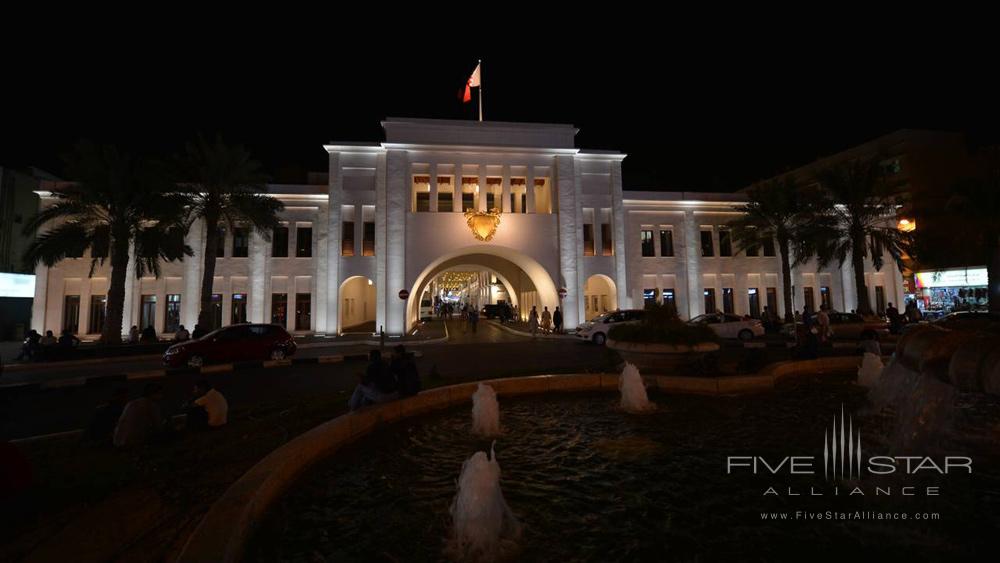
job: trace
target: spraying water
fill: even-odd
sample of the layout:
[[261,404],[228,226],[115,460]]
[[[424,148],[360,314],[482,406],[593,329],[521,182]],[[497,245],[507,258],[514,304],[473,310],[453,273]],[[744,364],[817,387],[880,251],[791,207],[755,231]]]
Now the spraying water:
[[642,379],[636,366],[627,361],[619,383],[621,395],[621,406],[626,412],[637,413],[648,412],[655,409],[656,405],[650,402]]
[[878,381],[882,373],[884,366],[879,356],[871,353],[866,352],[862,359],[862,363],[858,371],[858,384],[864,387],[871,389]]
[[494,452],[495,441],[488,455],[480,450],[464,462],[458,482],[458,490],[449,510],[453,521],[451,537],[445,552],[456,561],[493,561],[501,558],[513,551],[521,531],[520,525],[504,500],[500,485],[500,468]]
[[472,415],[473,417],[473,432],[485,436],[494,436],[500,434],[499,408],[495,391],[491,386],[480,383],[472,397],[473,401]]

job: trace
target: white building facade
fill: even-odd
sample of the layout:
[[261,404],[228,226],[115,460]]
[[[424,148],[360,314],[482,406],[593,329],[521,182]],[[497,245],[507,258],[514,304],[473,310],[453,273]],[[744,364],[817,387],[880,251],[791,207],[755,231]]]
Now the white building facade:
[[[624,153],[575,149],[575,127],[566,125],[387,118],[383,123],[386,141],[378,144],[334,143],[325,146],[330,162],[325,184],[268,185],[268,193],[285,203],[281,226],[269,242],[241,227],[225,234],[213,287],[218,323],[275,322],[295,333],[339,334],[354,326],[371,326],[392,336],[412,331],[420,318],[420,304],[441,274],[457,271],[488,271],[499,292],[525,316],[532,306],[562,309],[567,328],[608,309],[642,307],[647,300],[672,301],[683,317],[692,317],[710,308],[755,315],[766,305],[782,309],[780,262],[766,247],[755,256],[737,253],[724,227],[740,202],[740,195],[623,191],[621,169]],[[100,334],[109,271],[100,267],[89,277],[90,259],[84,256],[37,268],[32,327],[39,331],[69,328],[85,339]],[[152,325],[159,334],[170,334],[180,324],[193,328],[198,314],[205,226],[195,224],[188,235],[195,256],[163,266],[160,278],[128,278],[123,328]],[[849,267],[821,272],[807,265],[793,271],[795,309],[826,302],[839,311],[852,308],[854,301]],[[866,272],[873,303],[902,300],[902,280],[896,269]],[[489,241],[475,237],[467,215],[492,211],[499,211],[499,223]],[[54,201],[42,183],[41,206]]]

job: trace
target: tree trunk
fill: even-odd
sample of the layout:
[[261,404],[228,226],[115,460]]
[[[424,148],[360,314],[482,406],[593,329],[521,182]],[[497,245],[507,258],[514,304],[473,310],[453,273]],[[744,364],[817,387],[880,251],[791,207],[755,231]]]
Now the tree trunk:
[[128,274],[129,258],[129,242],[127,237],[115,237],[111,250],[111,262],[110,281],[107,298],[105,321],[102,329],[101,342],[109,344],[116,344],[121,343],[123,315],[125,302],[125,287]]
[[864,262],[864,238],[862,235],[860,242],[856,236],[852,248],[851,262],[853,267],[857,298],[857,312],[862,315],[868,315],[872,314],[870,303],[865,281]]
[[198,322],[206,332],[220,327],[214,326],[215,318],[212,309],[212,301],[214,278],[214,274],[216,266],[218,235],[218,221],[214,218],[206,218],[205,226],[206,230],[203,269],[203,278],[201,286],[200,312]]
[[784,322],[789,323],[794,323],[794,313],[792,299],[791,267],[789,257],[789,241],[783,237],[779,237],[778,242],[781,255],[781,262],[783,286],[784,314]]
[[1000,312],[1000,240],[997,234],[988,235],[988,240],[993,243],[987,243],[987,250],[988,254],[987,259],[988,305],[990,312]]

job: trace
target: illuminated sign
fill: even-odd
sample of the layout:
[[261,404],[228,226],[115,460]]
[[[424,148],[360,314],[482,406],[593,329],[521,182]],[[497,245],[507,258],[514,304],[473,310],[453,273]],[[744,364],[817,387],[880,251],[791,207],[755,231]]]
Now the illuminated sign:
[[934,271],[918,272],[915,276],[917,288],[952,287],[983,287],[987,286],[987,272],[986,268],[970,268],[969,269]]
[[35,291],[35,275],[31,275],[4,273],[0,273],[0,297],[29,298],[33,298]]

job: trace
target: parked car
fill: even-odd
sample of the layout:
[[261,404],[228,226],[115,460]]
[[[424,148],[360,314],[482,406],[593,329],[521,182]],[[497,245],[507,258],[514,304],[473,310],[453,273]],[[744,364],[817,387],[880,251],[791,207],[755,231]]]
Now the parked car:
[[499,318],[501,310],[501,305],[497,304],[488,304],[483,306],[480,312],[480,315],[488,319]]
[[[878,317],[865,318],[861,314],[832,311],[828,313],[834,339],[859,340],[866,335],[871,334],[877,339],[888,332],[889,328],[886,320]],[[802,326],[801,321],[793,324],[786,324],[782,329],[783,334],[791,338],[795,337],[797,329]]]
[[283,359],[294,354],[297,348],[292,336],[282,326],[267,324],[237,324],[218,329],[199,339],[176,344],[166,350],[163,360],[164,364],[169,367],[189,366],[196,367],[215,362],[227,362],[249,360]]
[[592,342],[598,345],[604,345],[607,339],[611,327],[619,324],[640,322],[645,314],[644,310],[619,310],[606,313],[598,316],[589,321],[578,325],[576,333],[577,338]]
[[420,301],[419,318],[420,321],[429,321],[433,320],[434,314],[434,309],[431,299],[424,299]]
[[756,337],[761,337],[766,333],[760,320],[754,319],[745,319],[737,315],[716,313],[700,315],[689,320],[688,324],[696,325],[700,324],[709,326],[720,338],[737,338],[742,341],[749,341]]
[[929,324],[945,328],[958,330],[1000,332],[1000,313],[994,313],[986,311],[960,311],[951,313],[933,321]]

